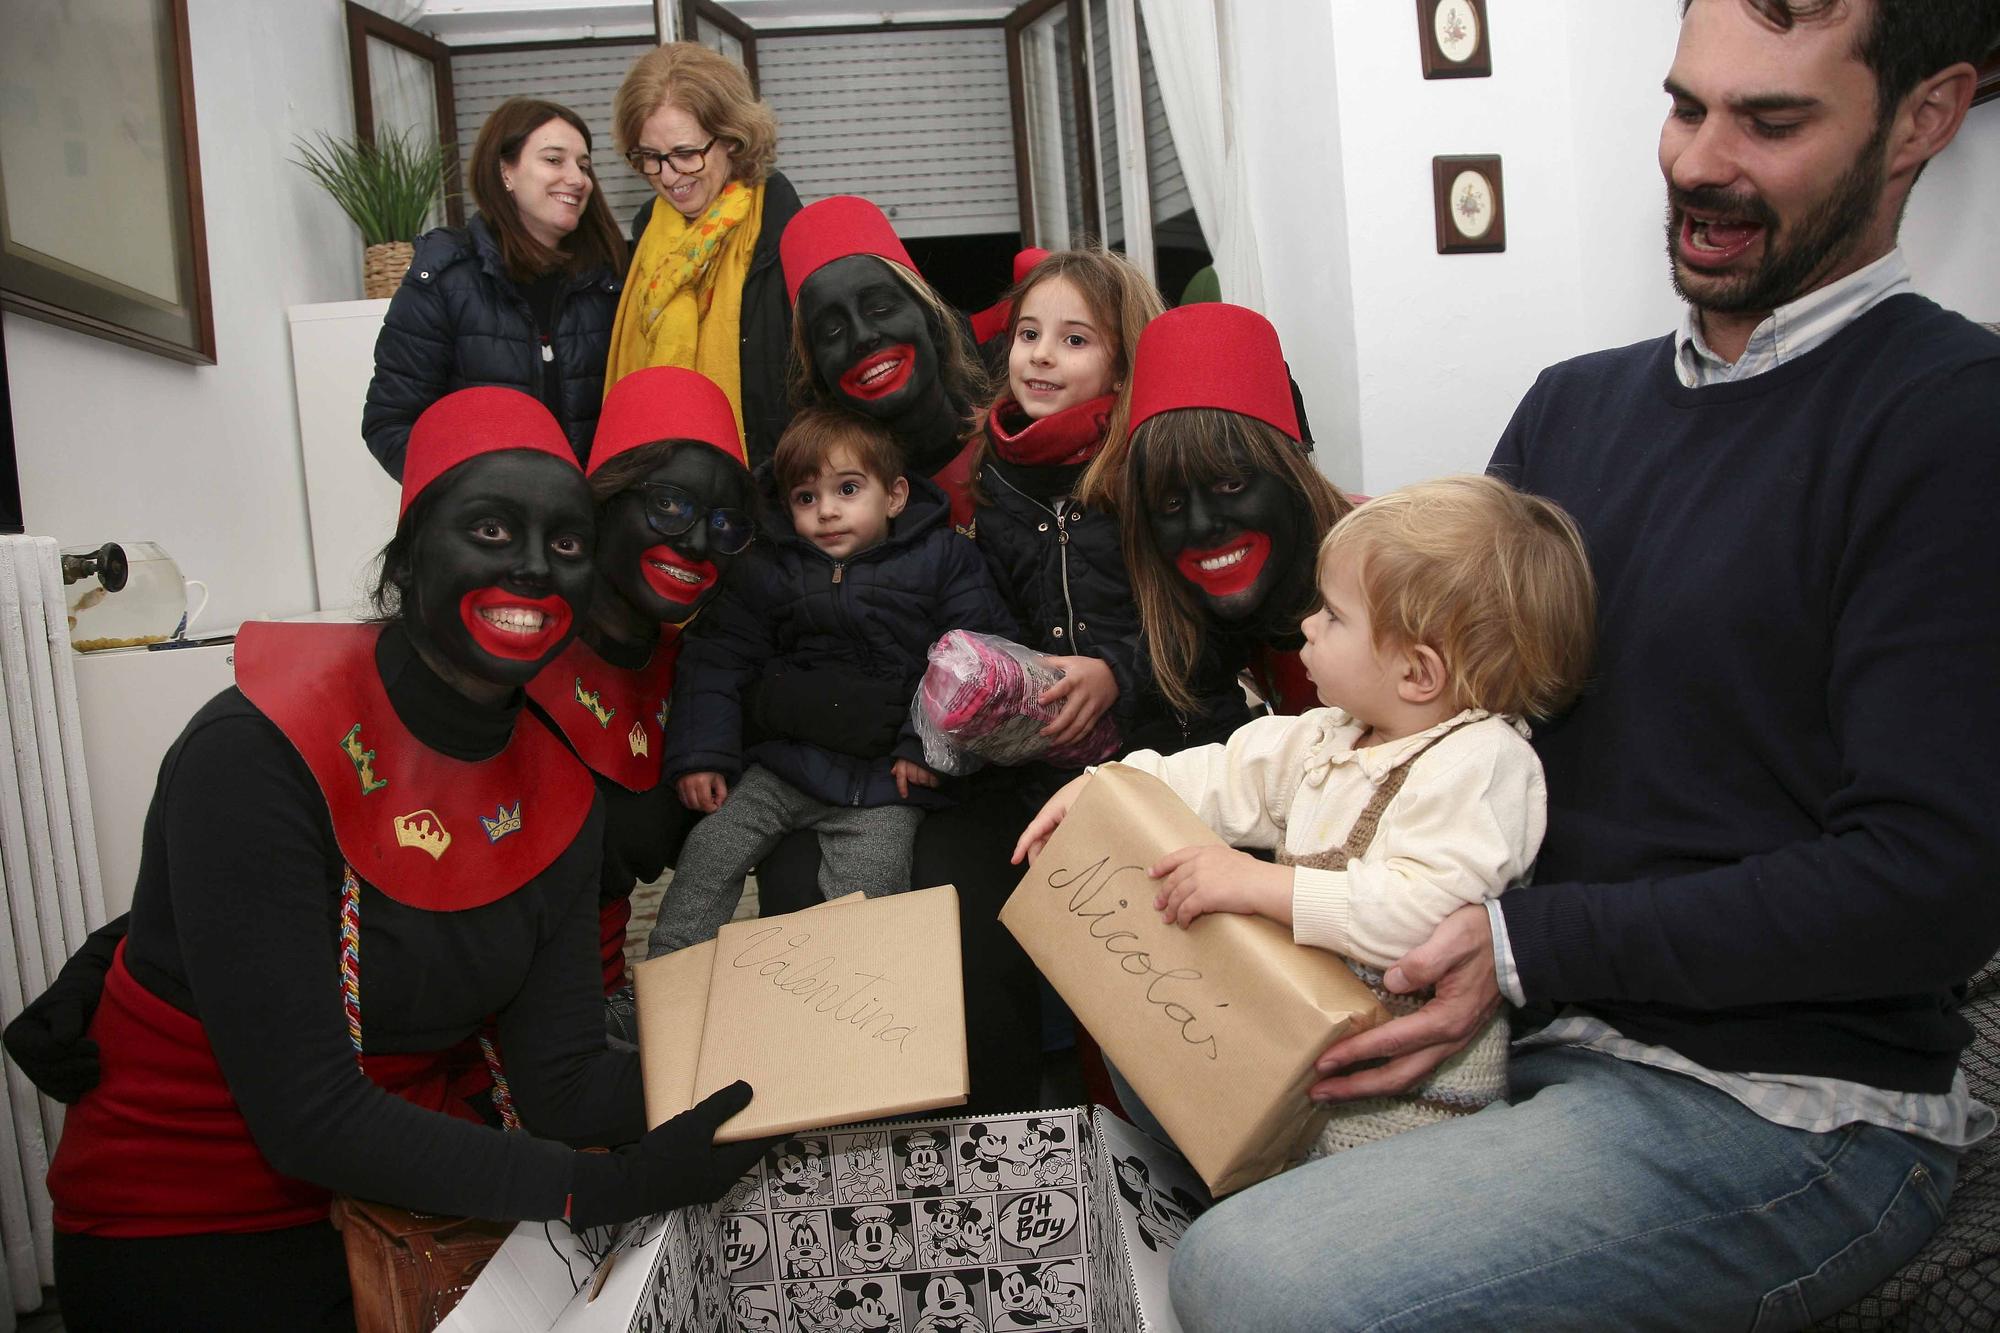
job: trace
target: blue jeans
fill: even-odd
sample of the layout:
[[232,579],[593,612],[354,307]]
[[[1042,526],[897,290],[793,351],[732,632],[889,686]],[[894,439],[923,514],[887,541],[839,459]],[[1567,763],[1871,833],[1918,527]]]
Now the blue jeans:
[[1846,1307],[1902,1264],[1938,1227],[1957,1172],[1955,1151],[1894,1131],[1856,1123],[1822,1135],[1777,1126],[1696,1080],[1576,1048],[1522,1051],[1510,1065],[1510,1103],[1313,1162],[1227,1198],[1196,1221],[1177,1248],[1170,1271],[1174,1308],[1187,1330],[1742,1328],[1793,1329]]

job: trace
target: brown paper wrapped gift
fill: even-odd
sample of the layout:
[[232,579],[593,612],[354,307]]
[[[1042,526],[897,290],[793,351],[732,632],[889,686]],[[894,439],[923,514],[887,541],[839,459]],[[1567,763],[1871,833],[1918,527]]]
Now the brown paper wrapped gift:
[[1001,912],[1001,918],[1217,1197],[1267,1178],[1303,1158],[1329,1114],[1307,1097],[1317,1057],[1332,1043],[1389,1017],[1365,985],[1332,953],[1294,943],[1287,928],[1263,918],[1221,913],[1206,915],[1186,929],[1162,922],[1147,869],[1170,850],[1221,841],[1163,782],[1130,767],[1100,766]]
[[869,899],[853,896],[786,915],[731,923],[713,940],[637,965],[634,974],[647,1123],[655,1127],[738,1078],[749,1081],[754,1091],[752,1104],[720,1128],[716,1141],[732,1142],[964,1103],[968,1094],[957,896],[952,886]]

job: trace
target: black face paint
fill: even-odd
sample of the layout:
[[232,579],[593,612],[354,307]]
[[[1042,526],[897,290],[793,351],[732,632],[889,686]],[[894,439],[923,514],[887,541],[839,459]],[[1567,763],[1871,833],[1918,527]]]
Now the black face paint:
[[[1251,468],[1241,449],[1231,449],[1232,468],[1223,475],[1175,484],[1150,505],[1146,516],[1155,546],[1165,561],[1193,588],[1208,614],[1221,621],[1240,624],[1258,620],[1275,593],[1296,583],[1295,572],[1310,565],[1311,552],[1301,548],[1311,531],[1310,509],[1282,475]],[[1290,608],[1276,608],[1289,617]]]
[[587,606],[592,588],[593,513],[587,486],[580,471],[551,456],[524,449],[482,455],[457,466],[433,483],[436,493],[411,546],[410,588],[404,618],[425,659],[466,693],[522,686],[565,647]]
[[885,262],[871,255],[850,255],[821,267],[801,285],[795,317],[801,322],[817,374],[836,403],[888,424],[908,415],[938,392],[938,352],[924,306],[904,282],[890,272]]
[[[745,468],[713,447],[698,443],[681,443],[637,484],[609,498],[599,516],[598,571],[610,590],[647,621],[682,624],[713,595],[721,577],[740,550],[737,529],[751,520],[751,482]],[[676,535],[663,535],[649,518],[649,510],[659,510],[670,497],[684,497],[696,506],[693,522]]]

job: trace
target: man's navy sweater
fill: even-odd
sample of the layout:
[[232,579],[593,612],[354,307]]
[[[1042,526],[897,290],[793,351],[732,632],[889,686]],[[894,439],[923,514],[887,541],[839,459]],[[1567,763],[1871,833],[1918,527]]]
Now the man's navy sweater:
[[1494,473],[1565,506],[1583,529],[1600,591],[1600,648],[1592,685],[1568,715],[1539,729],[1534,741],[1547,769],[1551,816],[1534,883],[1499,900],[1529,1002],[1578,1003],[1632,1038],[1672,1048],[1710,1069],[1833,1077],[1896,1090],[1943,1092],[1969,1034],[1951,991],[2000,946],[2000,708],[2000,339],[1914,294],[1886,300],[1808,354],[1745,381],[1688,390],[1674,376],[1672,337],[1588,356],[1546,370],[1515,414],[1492,460]]

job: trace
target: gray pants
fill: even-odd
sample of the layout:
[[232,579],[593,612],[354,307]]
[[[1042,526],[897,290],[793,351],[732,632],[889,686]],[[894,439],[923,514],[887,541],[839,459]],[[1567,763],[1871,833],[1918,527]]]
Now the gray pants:
[[859,890],[873,897],[904,891],[910,886],[913,841],[924,811],[912,805],[853,807],[827,805],[807,796],[762,767],[753,765],[745,772],[717,811],[700,820],[687,837],[648,940],[649,959],[714,937],[735,913],[748,872],[790,832],[811,828],[818,834],[821,861],[817,883],[828,900]]

